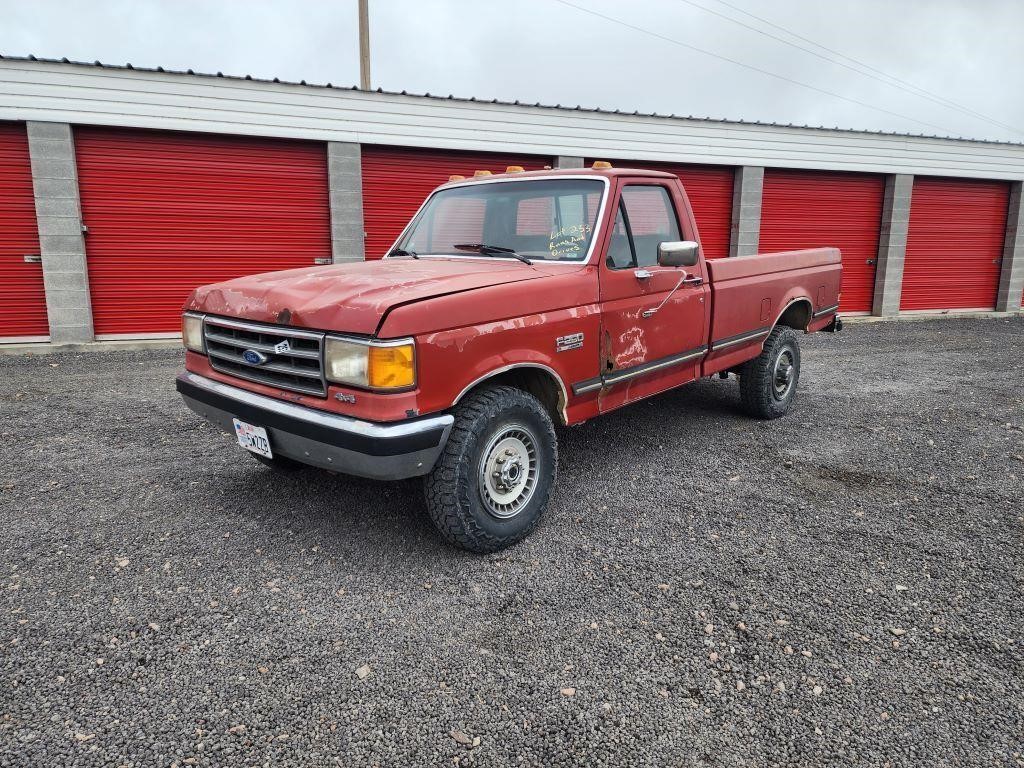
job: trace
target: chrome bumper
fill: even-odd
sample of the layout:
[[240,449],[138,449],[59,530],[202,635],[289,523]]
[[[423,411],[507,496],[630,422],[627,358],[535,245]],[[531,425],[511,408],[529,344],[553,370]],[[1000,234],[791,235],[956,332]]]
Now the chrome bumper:
[[449,413],[390,423],[369,422],[285,402],[225,384],[187,371],[177,377],[176,387],[190,409],[234,435],[233,418],[266,428],[273,452],[303,463],[347,474],[382,480],[402,479],[426,474],[433,468],[448,438],[454,419]]

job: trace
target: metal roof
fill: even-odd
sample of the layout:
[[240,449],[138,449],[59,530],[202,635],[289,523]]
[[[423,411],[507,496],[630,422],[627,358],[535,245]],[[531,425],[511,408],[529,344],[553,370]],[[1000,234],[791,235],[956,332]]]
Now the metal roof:
[[[450,94],[446,96],[428,93],[412,93],[405,91],[390,91],[378,88],[367,92],[396,96],[401,96],[446,101],[528,107],[552,110],[675,120],[682,120],[734,125],[790,128],[814,131],[838,131],[855,134],[896,137],[935,139],[997,145],[1024,146],[1024,142],[886,131],[759,121],[644,112],[615,109],[611,110],[598,107],[570,106],[523,102],[519,100],[479,99],[475,97],[461,97]],[[323,89],[361,91],[358,86],[337,86],[330,83],[312,83],[302,80],[296,82],[276,78],[269,79],[250,76],[226,75],[221,72],[212,73],[198,72],[191,69],[177,70],[160,67],[138,67],[131,64],[106,64],[99,61],[87,62],[71,60],[67,58],[56,59],[33,56],[13,56],[0,53],[0,60],[49,63],[106,69],[158,73],[203,78],[212,78]]]
[[0,120],[55,122],[78,126],[176,131],[356,144],[367,150],[375,146],[395,146],[426,150],[500,153],[508,157],[576,157],[614,160],[620,165],[647,162],[991,179],[1024,181],[1024,144],[812,127],[573,107],[353,88],[182,71],[22,57],[0,57]]

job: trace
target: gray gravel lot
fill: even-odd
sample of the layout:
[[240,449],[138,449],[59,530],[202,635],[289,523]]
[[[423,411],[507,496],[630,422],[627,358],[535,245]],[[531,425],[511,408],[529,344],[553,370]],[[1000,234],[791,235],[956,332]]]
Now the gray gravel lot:
[[0,766],[475,765],[743,766],[758,765],[1024,765],[1024,430],[1024,318],[849,325],[843,334],[804,339],[804,369],[796,411],[776,423],[755,423],[740,415],[735,382],[705,381],[562,433],[560,476],[548,516],[531,538],[499,556],[472,556],[443,545],[426,519],[419,483],[379,484],[312,472],[282,480],[182,406],[172,386],[183,356],[176,351],[0,356]]

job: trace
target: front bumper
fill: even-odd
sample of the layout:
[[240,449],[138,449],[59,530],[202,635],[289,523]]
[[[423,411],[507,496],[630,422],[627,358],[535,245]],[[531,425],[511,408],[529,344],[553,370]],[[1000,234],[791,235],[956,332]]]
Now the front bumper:
[[447,441],[454,419],[449,413],[390,423],[369,422],[285,402],[222,383],[190,372],[177,376],[176,387],[190,409],[233,434],[233,418],[266,428],[274,453],[311,465],[347,474],[376,479],[391,480],[424,475],[432,469]]

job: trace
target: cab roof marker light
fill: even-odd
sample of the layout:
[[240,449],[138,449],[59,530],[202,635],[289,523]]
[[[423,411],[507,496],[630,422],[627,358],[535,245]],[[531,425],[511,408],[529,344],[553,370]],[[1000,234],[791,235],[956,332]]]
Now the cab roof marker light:
[[597,160],[592,163],[592,169],[598,170],[611,169],[613,164],[607,161]]
[[492,172],[488,170],[476,170],[473,175],[476,177],[484,177],[492,175]]
[[524,167],[517,165],[509,165],[506,169],[505,173],[520,173],[524,172]]
[[466,177],[464,175],[454,174],[449,176],[448,181],[451,182],[455,182],[465,180]]

